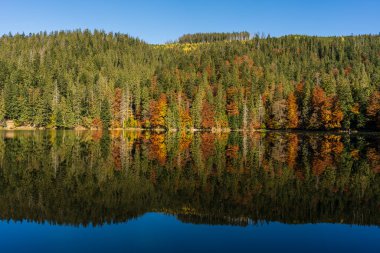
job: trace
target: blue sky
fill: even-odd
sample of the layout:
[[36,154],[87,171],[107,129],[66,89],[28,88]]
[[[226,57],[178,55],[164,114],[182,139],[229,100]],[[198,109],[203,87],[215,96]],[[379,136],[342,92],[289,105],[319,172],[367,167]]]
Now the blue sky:
[[376,34],[380,33],[380,0],[232,0],[159,0],[155,1],[141,0],[130,1],[108,0],[4,0],[0,0],[0,34],[30,32],[62,30],[70,30],[79,28],[100,29],[107,31],[126,33],[152,43],[163,43],[177,38],[184,33],[207,32],[224,32],[245,30],[254,33],[258,32],[278,36],[287,34],[330,35],[344,35],[369,33]]

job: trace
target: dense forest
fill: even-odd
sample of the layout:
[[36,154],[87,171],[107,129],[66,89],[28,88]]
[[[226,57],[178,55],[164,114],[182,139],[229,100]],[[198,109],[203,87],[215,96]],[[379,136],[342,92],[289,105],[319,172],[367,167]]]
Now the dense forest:
[[83,225],[97,225],[127,221],[149,212],[161,212],[174,215],[182,221],[194,223],[247,225],[253,223],[276,221],[295,224],[320,222],[371,225],[380,226],[380,143],[378,134],[323,134],[319,133],[303,134],[280,132],[247,132],[217,133],[203,132],[185,134],[177,132],[156,133],[152,131],[59,131],[0,131],[0,220],[25,220],[58,224]]
[[185,35],[176,43],[161,45],[151,45],[123,34],[106,33],[101,31],[77,31],[30,34],[3,35],[0,39],[0,122],[4,125],[7,120],[12,120],[16,125],[49,128],[121,128],[204,129],[220,130],[237,129],[314,129],[319,130],[342,129],[380,129],[380,35],[332,37],[287,36],[276,38],[265,36],[250,36],[246,33],[220,33]]

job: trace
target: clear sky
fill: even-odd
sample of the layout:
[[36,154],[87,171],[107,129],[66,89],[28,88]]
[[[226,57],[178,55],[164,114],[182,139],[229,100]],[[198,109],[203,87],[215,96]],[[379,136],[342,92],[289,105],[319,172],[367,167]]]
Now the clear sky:
[[138,0],[132,1],[126,0],[0,0],[0,34],[45,31],[81,29],[101,29],[107,31],[126,33],[152,43],[162,43],[177,39],[181,34],[200,32],[222,32],[241,31],[245,30],[251,33],[262,33],[278,36],[289,34],[328,35],[343,35],[371,33],[377,35],[380,31],[380,0],[155,0]]

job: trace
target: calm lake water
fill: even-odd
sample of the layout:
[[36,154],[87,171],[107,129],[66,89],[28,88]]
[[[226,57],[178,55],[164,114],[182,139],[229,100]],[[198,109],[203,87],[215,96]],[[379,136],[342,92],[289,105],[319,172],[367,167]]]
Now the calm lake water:
[[1,252],[285,252],[380,252],[380,134],[339,134],[275,132],[246,134],[235,132],[227,134],[198,133],[191,135],[176,133],[159,134],[150,132],[42,131],[1,131],[0,136],[0,232]]

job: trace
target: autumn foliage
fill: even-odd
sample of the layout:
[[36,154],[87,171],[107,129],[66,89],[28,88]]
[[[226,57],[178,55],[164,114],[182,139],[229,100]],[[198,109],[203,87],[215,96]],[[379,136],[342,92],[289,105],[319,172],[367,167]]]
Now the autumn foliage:
[[160,127],[164,128],[165,126],[165,119],[167,112],[167,99],[165,94],[161,94],[158,100],[157,101],[153,100],[150,103],[150,122],[152,127]]
[[291,128],[297,128],[299,123],[298,114],[298,108],[296,98],[293,92],[288,97],[288,127]]
[[[186,43],[169,43],[162,45],[153,45],[120,33],[105,33],[101,31],[82,31],[78,30],[47,34],[31,34],[27,36],[4,35],[0,39],[0,127],[5,127],[8,120],[22,126],[49,128],[100,128],[91,122],[100,117],[103,129],[156,128],[183,131],[194,129],[212,129],[216,131],[267,129],[359,130],[380,128],[380,96],[378,58],[380,50],[379,35],[366,35],[343,37],[285,36],[276,38],[255,36],[248,39],[244,33],[190,34],[184,36]],[[246,38],[231,42],[221,38]]]
[[235,97],[238,93],[239,92],[237,88],[233,87],[227,89],[227,101],[226,110],[229,116],[235,116],[239,115],[239,109],[237,101],[235,101]]
[[214,117],[215,119],[215,111],[213,107],[208,101],[204,101],[203,103],[202,110],[202,119],[201,124],[202,128],[207,128],[209,129],[215,126]]
[[121,126],[120,121],[121,123],[121,111],[122,95],[122,91],[120,88],[116,88],[114,94],[114,100],[112,106],[113,117],[112,126],[116,128]]
[[201,140],[202,140],[201,144],[201,148],[204,160],[214,155],[215,151],[215,134],[208,132],[201,134]]
[[336,97],[327,96],[322,88],[318,86],[316,86],[313,91],[312,103],[313,107],[313,113],[310,120],[311,127],[318,128],[322,127],[328,129],[341,128],[341,123],[343,119],[343,113],[340,108],[339,104],[337,101]]
[[152,134],[150,138],[149,153],[148,155],[149,159],[154,160],[156,160],[160,163],[158,164],[164,165],[166,162],[167,157],[167,153],[165,141],[165,135],[161,134]]
[[370,98],[368,107],[367,108],[367,115],[375,122],[376,126],[376,127],[380,128],[380,91],[375,91]]
[[190,110],[188,109],[184,109],[186,110],[181,109],[180,111],[180,115],[181,129],[188,129],[192,127],[192,119],[190,115]]
[[94,118],[92,122],[92,123],[91,127],[97,129],[102,129],[102,122],[100,118]]

